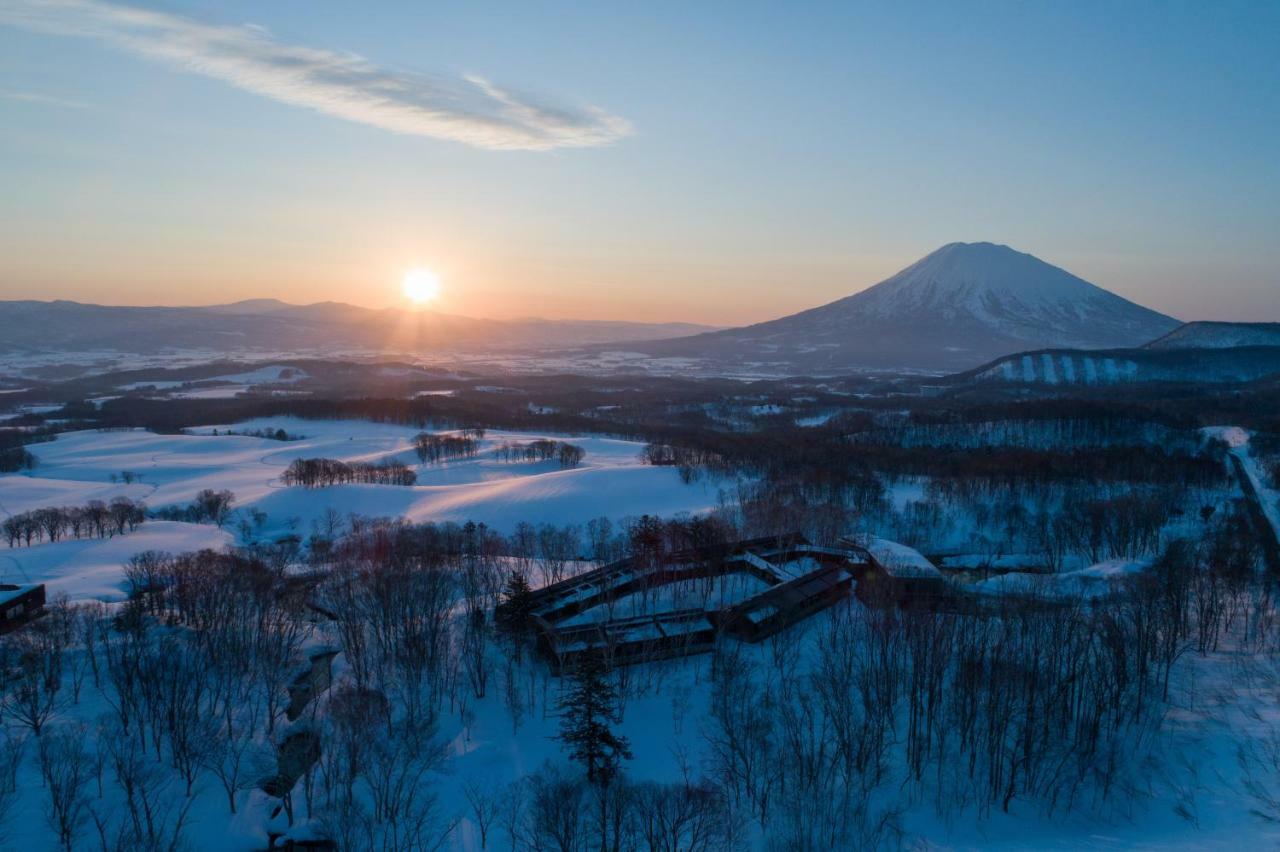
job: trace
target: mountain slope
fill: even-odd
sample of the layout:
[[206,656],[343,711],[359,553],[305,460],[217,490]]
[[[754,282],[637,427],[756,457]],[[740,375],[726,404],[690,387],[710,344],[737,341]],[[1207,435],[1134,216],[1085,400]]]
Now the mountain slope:
[[249,351],[290,352],[329,352],[349,350],[408,352],[461,348],[478,349],[534,349],[606,343],[616,344],[693,334],[708,327],[691,324],[558,320],[485,320],[426,311],[378,310],[330,302],[299,306],[265,299],[208,307],[133,307],[90,305],[67,301],[0,301],[0,352],[115,351],[133,353],[200,349],[231,354]]
[[855,295],[787,317],[747,327],[648,344],[638,350],[668,356],[728,358],[805,371],[908,368],[958,371],[997,357],[1026,349],[1055,347],[1098,348],[1139,346],[1179,326],[1176,320],[1136,304],[1025,253],[990,243],[951,243],[939,249],[886,280]]
[[1198,384],[1244,383],[1280,374],[1280,346],[1250,346],[1225,348],[1150,348],[1110,349],[1106,350],[1050,349],[1019,353],[1003,357],[973,370],[947,378],[943,385],[960,385],[972,383],[997,383],[1060,386],[1107,386],[1154,382]]
[[1148,343],[1145,348],[1154,349],[1224,348],[1252,346],[1280,346],[1280,323],[1213,322],[1209,321],[1195,321],[1186,324],[1163,336]]

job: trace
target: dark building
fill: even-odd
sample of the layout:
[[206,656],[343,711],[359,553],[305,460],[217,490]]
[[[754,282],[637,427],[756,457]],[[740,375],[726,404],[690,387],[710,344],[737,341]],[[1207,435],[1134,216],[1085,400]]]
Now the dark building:
[[[797,534],[744,541],[716,548],[675,553],[650,562],[627,558],[534,592],[530,614],[538,648],[555,670],[571,669],[583,655],[603,653],[613,664],[626,664],[710,652],[722,636],[746,642],[760,641],[847,597],[865,554],[851,549],[814,546]],[[736,576],[749,595],[735,599],[708,599],[698,608],[664,606],[656,591],[671,584]],[[640,598],[642,607],[619,605]]]
[[46,600],[46,592],[44,584],[23,585],[0,584],[0,634],[4,634],[12,631],[42,614]]

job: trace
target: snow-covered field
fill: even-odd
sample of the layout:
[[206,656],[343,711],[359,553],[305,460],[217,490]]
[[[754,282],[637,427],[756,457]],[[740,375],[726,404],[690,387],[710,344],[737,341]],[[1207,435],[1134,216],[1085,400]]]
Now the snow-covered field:
[[228,531],[209,525],[162,521],[152,521],[144,524],[135,532],[106,539],[86,538],[11,549],[0,549],[0,580],[17,584],[44,583],[50,598],[64,592],[73,600],[121,601],[126,597],[122,568],[135,554],[150,550],[176,554],[206,549],[221,550],[233,543],[233,536]]
[[[80,505],[121,495],[145,501],[151,509],[188,505],[201,489],[229,490],[235,494],[234,508],[242,517],[255,510],[267,519],[254,527],[257,537],[310,532],[312,523],[330,510],[369,517],[402,517],[415,522],[474,521],[508,533],[517,523],[581,524],[603,515],[615,521],[644,514],[698,513],[717,505],[715,486],[703,483],[683,484],[674,468],[646,466],[639,461],[640,443],[606,438],[489,431],[475,459],[421,465],[411,446],[418,429],[359,421],[309,421],[275,418],[191,430],[194,434],[160,435],[141,430],[67,433],[52,442],[32,446],[39,465],[28,475],[0,475],[0,517],[42,507]],[[231,543],[231,534],[206,526],[151,521],[135,533],[107,541],[76,541],[0,551],[0,579],[45,582],[78,598],[120,598],[118,566],[114,582],[108,565],[146,549],[176,552]],[[412,465],[419,478],[416,486],[350,484],[313,489],[282,486],[280,475],[293,459],[320,457],[366,462],[395,459]],[[493,451],[505,442],[527,442],[539,438],[567,439],[587,452],[580,467],[562,470],[556,462],[499,462]],[[230,429],[239,432],[282,429],[303,439],[287,442],[225,433]],[[141,477],[139,483],[113,483],[125,470]]]
[[1112,559],[1078,570],[1047,574],[1036,574],[1014,571],[998,575],[977,582],[970,588],[979,594],[997,596],[1024,596],[1068,600],[1077,600],[1101,597],[1114,592],[1119,581],[1144,571],[1150,566],[1149,560]]
[[[132,431],[70,433],[31,448],[40,462],[31,475],[0,475],[0,517],[46,506],[68,506],[125,495],[155,508],[187,505],[202,489],[231,490],[241,517],[265,514],[254,535],[305,534],[327,510],[432,522],[476,520],[508,532],[518,523],[582,524],[593,518],[705,511],[719,502],[715,484],[681,482],[677,470],[640,464],[638,443],[600,437],[488,432],[475,459],[420,465],[411,445],[416,428],[352,421],[308,421],[277,418],[205,427],[181,436]],[[1035,802],[1019,798],[1010,813],[957,809],[943,819],[928,798],[907,801],[904,767],[891,759],[888,778],[872,793],[878,804],[902,804],[897,820],[906,848],[999,849],[1274,849],[1280,840],[1276,826],[1253,813],[1258,780],[1271,781],[1260,761],[1280,703],[1265,655],[1228,644],[1203,656],[1188,650],[1176,664],[1168,712],[1141,772],[1143,785],[1122,791],[1122,805],[1103,815],[1085,809],[1048,811]],[[482,848],[463,790],[467,783],[497,790],[551,762],[564,765],[563,747],[555,741],[558,680],[542,681],[522,669],[513,684],[520,716],[514,720],[497,669],[487,695],[441,713],[439,734],[448,744],[447,773],[429,777],[442,817],[461,819],[444,848],[468,852]],[[704,771],[709,759],[710,657],[635,667],[628,672],[631,693],[617,731],[630,739],[635,757],[624,766],[630,780],[667,782]],[[0,549],[0,581],[43,582],[78,599],[120,600],[123,563],[141,550],[180,552],[232,545],[236,527],[151,520],[129,535]],[[275,801],[257,789],[239,792],[239,813],[232,816],[217,781],[205,772],[194,787],[187,839],[196,850],[246,850],[264,848],[266,827],[283,828],[283,818],[269,816]],[[1148,563],[1141,560],[1114,560],[1048,577],[1015,572],[976,583],[984,594],[1099,597]],[[346,485],[315,489],[283,487],[279,476],[293,459],[320,457],[367,463],[391,458],[411,465],[420,479],[416,486]],[[0,849],[53,849],[43,814],[47,799],[29,743],[13,813],[31,816],[10,825]],[[501,444],[545,438],[571,441],[587,451],[582,466],[564,471],[554,462],[505,462],[494,452]],[[747,576],[667,588],[662,603],[675,608],[734,601],[759,589]],[[56,722],[92,724],[109,709],[102,692],[89,683],[78,702],[61,706]],[[885,560],[916,573],[935,572],[919,552],[876,538],[865,543]],[[796,660],[807,660],[832,613],[823,613],[794,630]],[[742,647],[745,658],[767,671],[790,646],[784,641]],[[574,620],[581,622],[645,612],[645,607],[624,598],[608,612],[588,610]],[[340,646],[332,625],[318,624],[306,642],[307,652]],[[920,483],[900,482],[890,495],[896,504],[923,496]],[[302,439],[285,442],[225,433],[281,429]],[[1214,431],[1247,459],[1248,435],[1238,431]],[[120,791],[110,784],[99,808],[122,808]],[[489,848],[506,848],[505,838],[490,837]],[[346,657],[338,655],[335,672],[342,678]],[[89,843],[93,830],[85,828],[78,842]],[[141,479],[125,485],[124,470]]]
[[[261,385],[292,384],[309,378],[308,374],[296,368],[278,365],[269,365],[245,372],[188,380],[140,380],[118,386],[123,391],[154,390],[164,392],[175,398],[204,399],[230,398]],[[274,391],[274,393],[293,393],[293,391]]]

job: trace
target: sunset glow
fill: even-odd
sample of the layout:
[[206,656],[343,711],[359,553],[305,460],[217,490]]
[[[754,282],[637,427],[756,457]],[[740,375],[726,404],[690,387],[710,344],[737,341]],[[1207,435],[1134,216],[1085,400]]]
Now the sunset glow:
[[404,295],[408,300],[416,305],[422,305],[434,301],[440,294],[441,286],[439,278],[433,271],[422,268],[414,268],[405,273],[402,283],[402,290]]

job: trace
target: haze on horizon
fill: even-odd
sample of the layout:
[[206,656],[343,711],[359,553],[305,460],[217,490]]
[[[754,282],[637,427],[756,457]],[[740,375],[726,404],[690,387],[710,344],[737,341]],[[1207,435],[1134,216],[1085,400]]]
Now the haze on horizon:
[[723,3],[621,9],[583,6],[560,15],[516,4],[495,9],[381,3],[375,12],[341,4],[177,2],[127,5],[99,0],[0,0],[0,296],[123,304],[213,304],[253,298],[400,305],[406,270],[431,269],[443,282],[436,310],[479,317],[568,317],[738,324],[763,320],[831,301],[874,284],[947,242],[991,240],[1035,255],[1137,302],[1183,319],[1280,320],[1280,160],[1274,156],[1280,123],[1280,6],[1245,2],[1170,7],[1164,4],[931,4],[914,14],[822,3],[766,9]]

